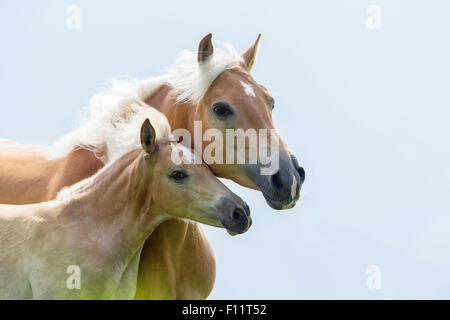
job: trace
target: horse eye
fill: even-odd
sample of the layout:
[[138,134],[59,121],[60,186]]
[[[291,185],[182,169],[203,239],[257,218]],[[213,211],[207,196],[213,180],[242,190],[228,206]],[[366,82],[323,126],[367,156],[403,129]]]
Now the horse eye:
[[184,171],[180,170],[175,170],[171,173],[170,173],[169,177],[174,180],[178,182],[180,182],[185,179],[187,178],[187,174]]
[[233,112],[231,108],[228,103],[224,102],[220,102],[213,105],[213,109],[214,113],[218,119],[223,120],[227,118],[233,114]]

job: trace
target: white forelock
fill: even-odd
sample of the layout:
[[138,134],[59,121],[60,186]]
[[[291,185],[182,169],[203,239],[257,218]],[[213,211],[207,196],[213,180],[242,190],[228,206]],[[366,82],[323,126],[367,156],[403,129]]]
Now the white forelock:
[[206,62],[199,64],[197,60],[197,52],[189,51],[183,51],[178,54],[175,65],[164,75],[157,77],[152,77],[139,82],[139,95],[142,100],[146,100],[157,88],[164,84],[168,85],[173,89],[176,96],[177,102],[188,101],[197,104],[205,94],[212,83],[221,73],[228,69],[233,68],[243,63],[243,59],[230,44],[225,43],[223,48],[215,49],[214,54]]
[[170,70],[167,80],[170,86],[174,89],[177,96],[177,101],[187,101],[195,103],[199,102],[215,79],[223,72],[228,69],[234,68],[244,61],[242,58],[234,49],[231,45],[225,43],[225,49],[221,49],[215,50],[213,55],[206,62],[199,64],[197,60],[197,52],[185,51],[181,52],[178,57],[174,68]]

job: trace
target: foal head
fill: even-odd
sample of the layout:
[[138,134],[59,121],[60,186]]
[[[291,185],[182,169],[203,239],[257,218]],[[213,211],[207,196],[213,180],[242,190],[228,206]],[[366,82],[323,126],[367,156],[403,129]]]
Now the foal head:
[[[182,145],[175,142],[157,143],[155,131],[148,119],[142,124],[141,133],[141,144],[144,151],[143,158],[145,173],[150,188],[153,205],[166,214],[180,218],[184,218],[217,227],[224,227],[232,235],[245,232],[251,225],[250,211],[248,205],[239,197],[233,193],[222,183],[218,179],[204,163],[196,164],[194,160],[195,154]],[[183,157],[183,161],[173,161],[173,154]]]
[[[300,190],[305,178],[305,170],[299,166],[297,159],[289,151],[284,143],[275,131],[273,133],[277,142],[276,149],[272,139],[267,139],[267,153],[278,152],[277,167],[270,173],[262,174],[264,165],[260,159],[252,164],[246,151],[246,163],[230,163],[226,161],[227,155],[227,146],[236,144],[225,134],[228,129],[241,129],[246,132],[250,129],[260,133],[262,128],[268,130],[274,129],[272,118],[272,113],[275,103],[274,98],[264,86],[256,82],[250,73],[255,61],[260,35],[255,42],[242,56],[240,63],[226,69],[217,76],[195,106],[195,121],[201,121],[203,133],[209,129],[219,129],[224,137],[222,163],[208,163],[217,176],[230,179],[242,185],[256,189],[261,190],[268,204],[274,209],[284,209],[293,207],[299,198]],[[211,39],[211,33],[200,41],[198,52],[198,63],[200,69],[204,68],[207,78],[207,73],[213,71],[215,54]],[[248,151],[256,147],[251,145],[250,141],[246,140],[244,149]],[[258,134],[258,147],[262,141]],[[203,143],[203,152],[208,144]],[[235,145],[235,154],[238,152]]]

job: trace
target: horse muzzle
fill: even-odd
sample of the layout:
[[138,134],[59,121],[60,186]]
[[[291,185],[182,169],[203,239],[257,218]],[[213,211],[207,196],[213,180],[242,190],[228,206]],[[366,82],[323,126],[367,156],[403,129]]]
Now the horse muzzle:
[[240,198],[236,196],[231,197],[226,197],[221,199],[220,203],[221,203],[218,209],[218,218],[221,223],[230,235],[242,234],[248,230],[252,224],[252,220],[250,216],[250,209],[248,205]]
[[251,168],[249,176],[253,177],[256,184],[263,194],[264,197],[269,206],[277,210],[282,210],[294,207],[297,201],[299,200],[301,188],[305,180],[305,170],[300,166],[296,157],[291,154],[280,157],[278,170],[273,175],[258,175],[254,172],[260,168],[255,167]]

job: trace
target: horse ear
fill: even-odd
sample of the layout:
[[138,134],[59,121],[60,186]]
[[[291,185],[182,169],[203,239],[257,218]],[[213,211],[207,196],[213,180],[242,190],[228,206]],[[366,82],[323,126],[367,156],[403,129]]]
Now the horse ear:
[[207,61],[210,57],[212,57],[214,50],[212,43],[212,34],[210,33],[207,35],[200,41],[198,49],[198,63],[200,64]]
[[252,69],[256,59],[259,43],[261,36],[261,34],[259,34],[254,44],[250,47],[247,50],[242,56],[243,59],[245,63],[244,68],[249,72],[251,72],[251,68]]
[[141,143],[142,147],[148,154],[152,154],[155,149],[156,144],[155,139],[156,141],[156,134],[154,129],[149,120],[150,119],[146,119],[141,128]]

